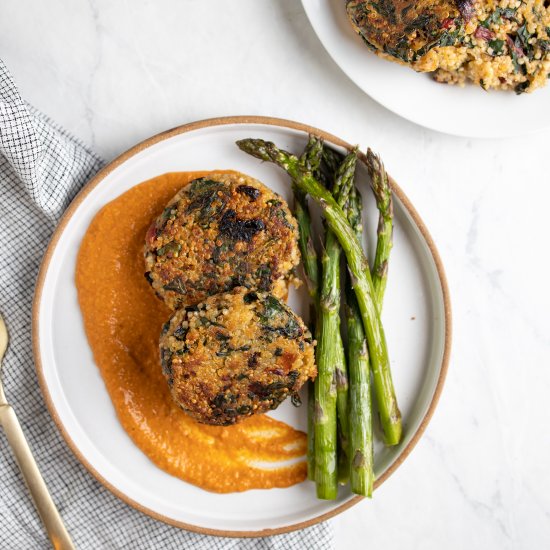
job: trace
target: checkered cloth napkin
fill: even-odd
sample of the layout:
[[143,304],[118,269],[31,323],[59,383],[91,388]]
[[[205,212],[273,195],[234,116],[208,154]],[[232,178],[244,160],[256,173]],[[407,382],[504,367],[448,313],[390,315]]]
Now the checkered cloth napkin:
[[[23,102],[7,69],[0,59],[0,310],[6,321],[10,335],[10,346],[5,359],[3,376],[8,400],[16,410],[41,471],[78,549],[148,548],[157,550],[171,548],[215,550],[220,549],[330,549],[332,545],[332,530],[326,523],[293,533],[261,539],[234,539],[203,536],[165,525],[129,507],[98,483],[79,463],[66,446],[47,411],[37,382],[31,347],[31,305],[37,271],[51,234],[60,216],[78,191],[102,166],[102,160],[87,148],[45,117]],[[0,548],[23,550],[49,548],[49,542],[3,435],[0,431]]]

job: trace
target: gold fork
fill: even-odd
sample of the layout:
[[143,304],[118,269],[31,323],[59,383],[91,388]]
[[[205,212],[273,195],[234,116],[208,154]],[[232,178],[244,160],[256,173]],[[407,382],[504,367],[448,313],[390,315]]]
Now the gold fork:
[[7,402],[1,381],[2,367],[2,361],[8,345],[8,333],[3,319],[0,314],[0,424],[4,428],[7,438],[31,495],[37,510],[45,526],[53,547],[57,550],[74,550],[73,544],[41,475],[13,408]]

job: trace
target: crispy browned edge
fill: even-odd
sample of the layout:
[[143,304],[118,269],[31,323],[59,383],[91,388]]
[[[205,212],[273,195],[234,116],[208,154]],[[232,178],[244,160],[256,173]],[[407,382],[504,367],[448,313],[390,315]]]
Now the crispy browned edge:
[[[304,528],[326,520],[346,510],[364,498],[357,496],[333,510],[306,521],[279,528],[256,531],[231,531],[205,528],[173,520],[143,506],[129,498],[108,482],[91,466],[76,446],[66,431],[58,416],[44,379],[40,353],[39,336],[39,311],[44,282],[53,252],[69,220],[90,192],[111,172],[136,154],[151,146],[176,135],[209,127],[236,124],[256,124],[278,126],[315,134],[332,143],[351,149],[350,144],[324,131],[298,122],[270,117],[252,116],[234,116],[208,119],[183,125],[156,135],[138,144],[119,156],[100,171],[78,194],[67,209],[54,232],[40,267],[33,301],[32,324],[33,351],[38,378],[47,406],[54,421],[73,453],[94,477],[119,498],[134,508],[154,518],[171,525],[204,534],[227,537],[261,537],[285,533]],[[380,486],[401,464],[413,449],[428,425],[440,398],[449,363],[452,334],[452,323],[450,299],[447,281],[442,263],[434,242],[424,223],[407,197],[394,180],[390,178],[393,190],[408,212],[419,229],[429,248],[437,269],[443,297],[445,313],[445,344],[440,373],[433,397],[427,412],[414,436],[398,458],[382,476],[375,481],[375,488]]]

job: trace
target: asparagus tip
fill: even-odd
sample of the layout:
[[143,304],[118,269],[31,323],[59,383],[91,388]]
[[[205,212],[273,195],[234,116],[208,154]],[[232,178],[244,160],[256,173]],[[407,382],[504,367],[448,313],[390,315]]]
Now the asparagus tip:
[[276,162],[278,150],[274,143],[260,139],[247,138],[247,139],[238,140],[236,144],[241,150],[261,160]]

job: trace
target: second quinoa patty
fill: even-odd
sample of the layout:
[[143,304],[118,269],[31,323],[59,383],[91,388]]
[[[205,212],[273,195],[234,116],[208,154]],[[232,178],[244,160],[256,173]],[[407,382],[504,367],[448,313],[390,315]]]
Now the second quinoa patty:
[[289,279],[293,278],[293,271],[299,262],[297,224],[284,200],[255,179],[240,173],[213,173],[188,183],[171,201],[147,232],[145,250],[146,276],[159,296],[173,309],[194,305],[213,294],[227,291],[237,286],[243,286],[271,292],[283,298],[286,294]]
[[412,63],[438,45],[453,45],[461,35],[463,23],[471,17],[473,0],[346,0],[346,10],[353,27],[370,49],[405,63]]
[[202,423],[221,425],[232,424],[247,416],[275,409],[286,397],[295,395],[308,378],[315,378],[314,349],[311,335],[301,319],[274,296],[240,287],[230,292],[213,296],[193,307],[178,310],[165,325],[160,340],[160,350],[163,372],[169,384],[173,398],[186,412]]

